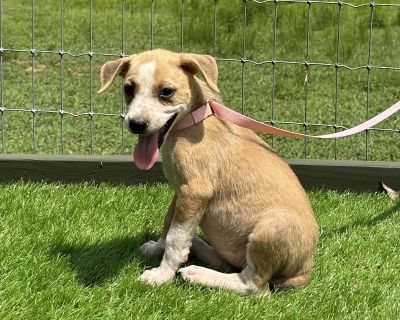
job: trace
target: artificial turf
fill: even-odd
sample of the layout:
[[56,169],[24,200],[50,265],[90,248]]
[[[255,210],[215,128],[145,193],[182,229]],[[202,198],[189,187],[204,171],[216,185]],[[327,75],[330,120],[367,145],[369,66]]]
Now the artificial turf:
[[135,187],[79,184],[71,185],[22,183],[0,185],[0,319],[7,319],[263,319],[398,319],[400,308],[400,254],[400,204],[381,194],[357,194],[322,191],[309,193],[320,226],[321,236],[317,247],[311,283],[304,288],[275,293],[269,297],[243,296],[223,290],[209,289],[185,283],[179,278],[158,288],[153,288],[136,280],[146,268],[157,266],[159,259],[146,259],[139,254],[139,245],[151,239],[157,239],[172,192],[167,185],[139,186]]

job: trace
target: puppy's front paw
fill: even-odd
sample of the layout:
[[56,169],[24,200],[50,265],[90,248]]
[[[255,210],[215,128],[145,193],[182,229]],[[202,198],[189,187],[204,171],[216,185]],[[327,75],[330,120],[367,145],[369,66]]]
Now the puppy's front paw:
[[160,285],[170,280],[174,277],[174,272],[159,268],[152,268],[154,269],[144,271],[140,277],[139,278],[140,281],[145,282],[154,286],[156,285]]
[[160,240],[156,242],[151,240],[145,243],[140,247],[140,251],[142,255],[149,258],[157,256],[159,256],[163,253],[164,249],[164,245],[163,244]]

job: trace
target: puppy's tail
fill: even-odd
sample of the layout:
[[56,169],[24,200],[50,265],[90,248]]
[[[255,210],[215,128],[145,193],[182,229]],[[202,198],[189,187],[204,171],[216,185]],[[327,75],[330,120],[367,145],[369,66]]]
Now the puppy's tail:
[[400,195],[400,193],[392,189],[383,183],[383,181],[381,181],[380,184],[380,191],[387,193],[389,197],[393,200],[395,200],[399,199]]

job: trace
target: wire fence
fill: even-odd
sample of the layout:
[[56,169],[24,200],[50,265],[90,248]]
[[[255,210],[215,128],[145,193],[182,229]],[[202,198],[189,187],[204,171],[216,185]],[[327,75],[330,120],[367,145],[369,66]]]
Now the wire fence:
[[[219,15],[218,9],[220,5],[218,0],[206,1],[212,10],[212,42],[210,50],[219,63],[231,62],[240,65],[240,110],[246,114],[246,66],[271,66],[270,117],[263,119],[266,123],[278,126],[287,125],[305,133],[309,132],[311,128],[324,128],[332,133],[346,128],[339,120],[339,76],[343,70],[353,71],[366,70],[366,94],[364,114],[365,119],[372,117],[370,109],[370,98],[372,83],[372,74],[377,70],[400,71],[400,65],[376,65],[371,62],[372,33],[375,26],[374,21],[375,12],[379,7],[392,8],[400,11],[400,3],[378,3],[374,2],[354,4],[341,1],[295,0],[245,0],[234,3],[241,9],[241,19],[235,23],[241,24],[241,51],[239,57],[226,57],[218,55],[218,40],[226,35],[218,33]],[[130,2],[126,0],[119,0],[120,14],[116,19],[120,20],[120,47],[108,52],[99,52],[94,50],[93,41],[93,6],[96,0],[86,0],[89,8],[88,27],[88,52],[71,52],[65,45],[65,0],[59,0],[59,44],[56,50],[40,50],[37,45],[35,11],[38,7],[38,0],[31,0],[30,48],[4,47],[4,40],[7,36],[2,29],[5,16],[3,9],[4,0],[0,0],[0,131],[1,153],[7,153],[7,132],[6,119],[10,113],[23,113],[31,118],[31,153],[37,153],[37,117],[41,114],[50,114],[58,118],[59,153],[65,153],[65,122],[67,117],[83,117],[88,120],[89,154],[95,153],[95,141],[94,118],[111,117],[120,125],[120,154],[126,153],[126,133],[122,125],[125,109],[122,93],[119,99],[120,110],[113,112],[101,112],[97,110],[94,101],[95,86],[99,70],[94,68],[93,62],[96,57],[117,58],[132,54],[126,52],[126,36],[127,32],[126,17]],[[343,11],[346,7],[354,9],[369,8],[369,22],[367,43],[366,64],[354,66],[342,63],[339,54],[342,37],[341,31]],[[276,95],[277,69],[283,65],[295,65],[304,67],[304,78],[303,121],[290,121],[290,119],[277,119],[276,114]],[[277,27],[279,19],[278,13],[284,3],[305,8],[306,13],[304,59],[296,61],[279,59],[277,53],[279,47]],[[318,122],[311,122],[308,115],[309,103],[308,87],[309,89],[308,75],[311,68],[326,68],[335,71],[334,119],[332,124],[325,120]],[[336,29],[335,60],[326,62],[314,61],[310,60],[310,37],[313,21],[311,11],[316,6],[331,6],[336,8]],[[249,17],[248,8],[250,4],[262,6],[267,5],[273,8],[272,35],[273,39],[272,54],[268,60],[256,60],[248,58],[247,50],[248,22]],[[21,107],[4,99],[4,87],[7,83],[4,68],[6,55],[12,53],[30,55],[31,65],[29,80],[31,84],[30,103],[27,107]],[[83,58],[87,59],[88,69],[88,103],[86,111],[76,111],[65,108],[65,70],[66,58],[78,59]],[[59,85],[58,100],[50,110],[41,107],[36,98],[36,92],[38,88],[36,60],[39,55],[48,55],[58,57],[59,65],[58,73]],[[186,29],[185,11],[194,3],[189,0],[176,0],[178,11],[175,18],[179,21],[179,50],[186,51],[185,34],[191,31]],[[146,4],[149,15],[148,27],[149,46],[142,49],[152,49],[158,46],[156,39],[155,17],[157,13],[157,0],[148,0]],[[369,135],[372,130],[384,133],[400,133],[399,122],[392,128],[373,128],[364,132],[364,159],[368,161],[370,153]],[[309,139],[303,139],[303,156],[307,159],[308,153]],[[333,159],[337,158],[338,145],[336,140],[333,147]],[[273,148],[276,144],[276,139],[272,137],[271,141]],[[397,99],[393,95],[393,103]],[[398,161],[400,157],[393,157]]]

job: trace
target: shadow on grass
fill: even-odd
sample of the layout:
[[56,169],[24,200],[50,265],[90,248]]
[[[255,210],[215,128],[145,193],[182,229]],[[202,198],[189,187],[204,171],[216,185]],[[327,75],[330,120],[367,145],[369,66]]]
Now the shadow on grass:
[[[118,238],[108,241],[92,244],[87,244],[59,243],[54,245],[51,251],[53,256],[66,258],[72,270],[76,273],[78,282],[87,287],[99,286],[103,284],[108,280],[116,277],[125,266],[135,261],[144,270],[145,268],[158,266],[160,262],[160,258],[148,259],[140,255],[139,250],[140,245],[151,239],[157,239],[157,235],[148,233],[144,233],[134,237],[126,237]],[[326,239],[336,235],[341,234],[349,230],[361,227],[371,227],[393,216],[396,212],[400,212],[400,202],[396,202],[393,206],[379,214],[374,216],[367,220],[356,220],[351,223],[329,232],[325,233],[320,237]],[[191,257],[188,264],[204,265],[201,261],[194,257]]]
[[391,217],[396,213],[400,213],[400,201],[396,201],[393,206],[382,212],[366,220],[359,219],[352,222],[337,229],[324,233],[321,237],[321,239],[325,238],[329,238],[335,235],[344,233],[348,230],[350,230],[362,227],[372,227],[381,222]]
[[68,261],[71,268],[76,273],[78,282],[83,285],[89,287],[102,285],[108,280],[113,278],[119,274],[122,268],[136,260],[138,264],[144,268],[148,266],[154,267],[159,263],[159,259],[147,259],[140,255],[139,250],[140,245],[151,239],[156,239],[158,236],[151,234],[144,234],[136,237],[126,237],[114,239],[109,241],[86,245],[82,244],[61,243],[54,245],[51,254],[57,257],[65,257]]

